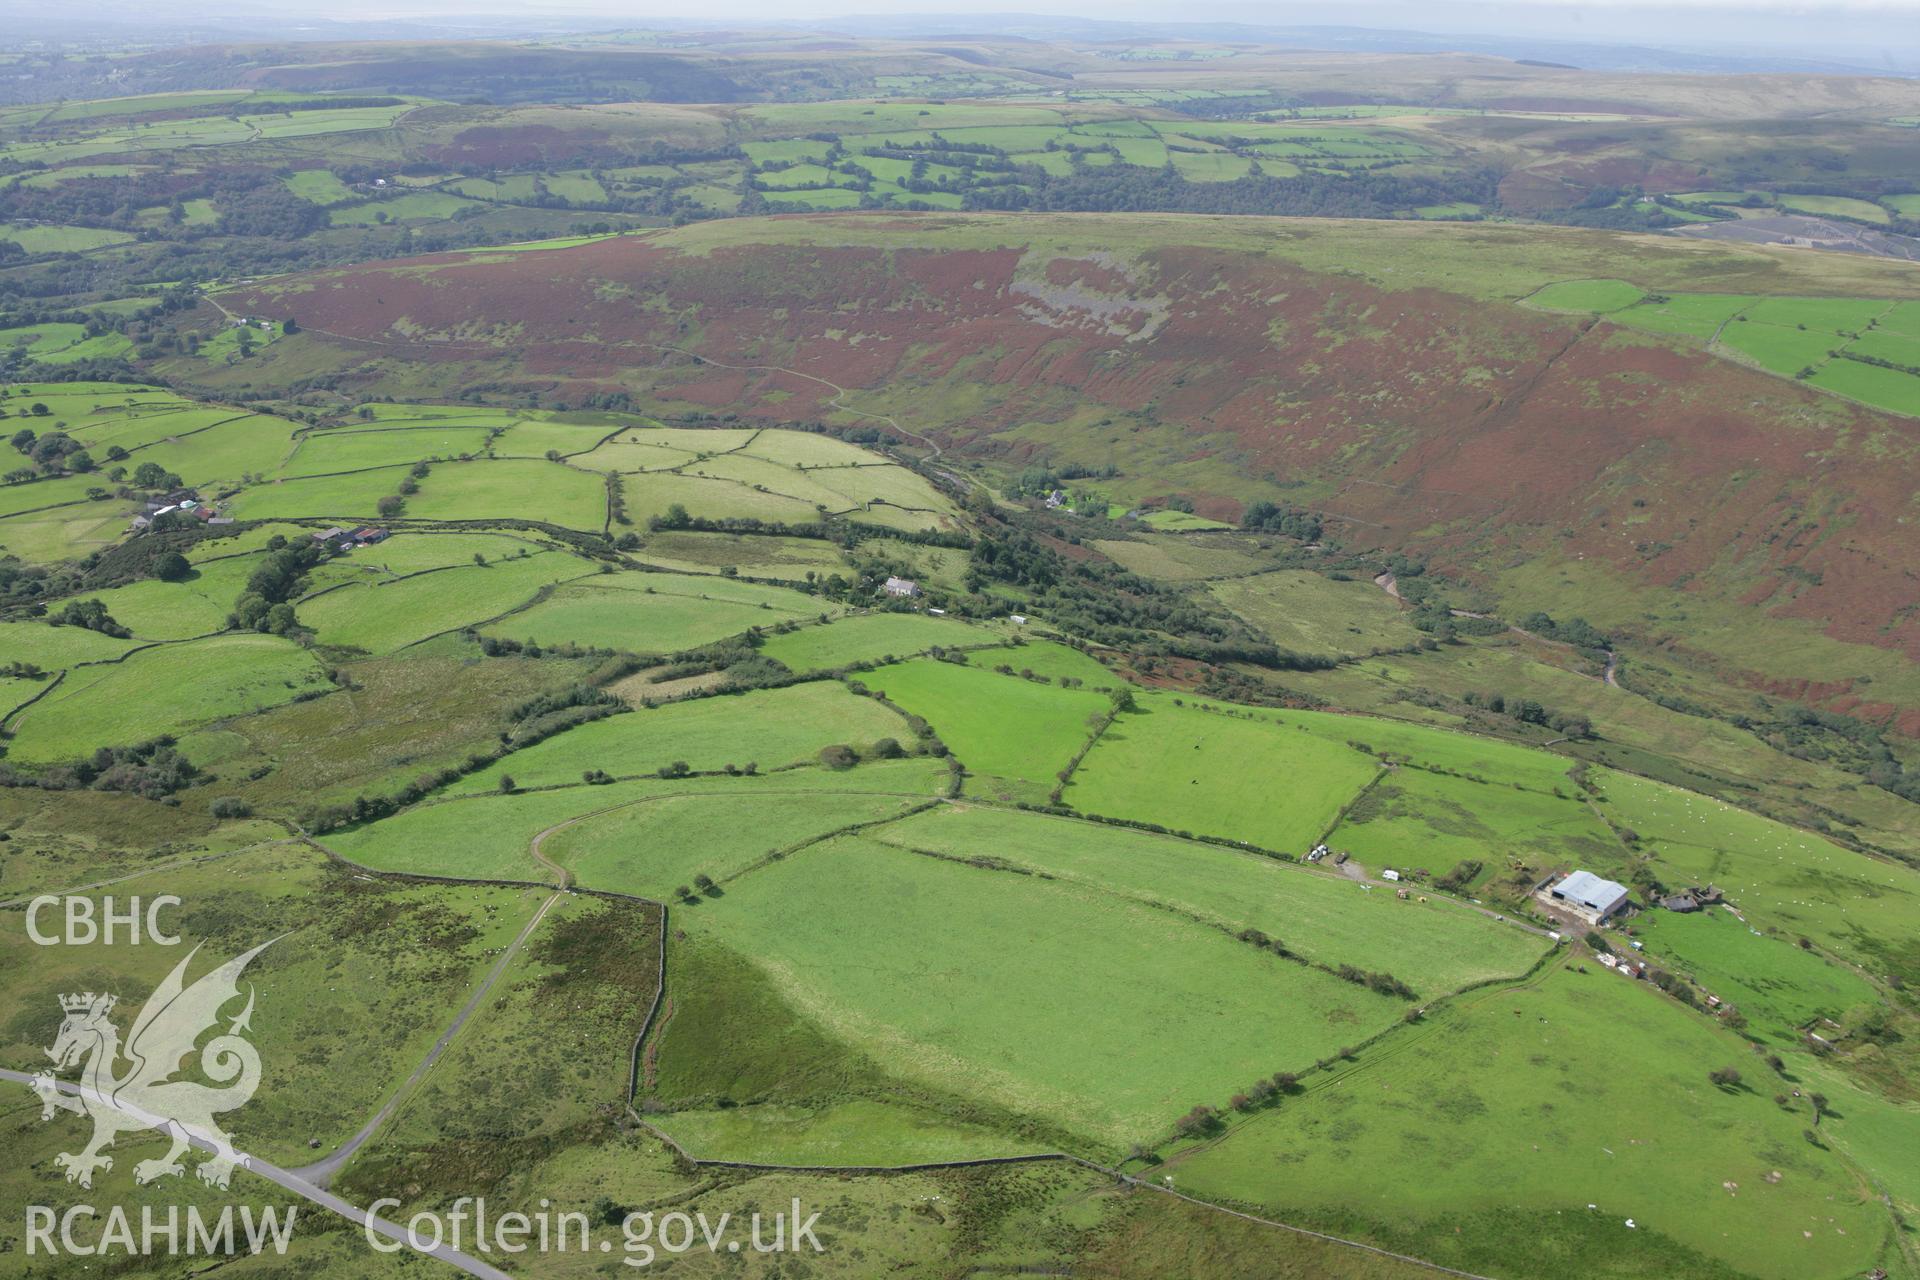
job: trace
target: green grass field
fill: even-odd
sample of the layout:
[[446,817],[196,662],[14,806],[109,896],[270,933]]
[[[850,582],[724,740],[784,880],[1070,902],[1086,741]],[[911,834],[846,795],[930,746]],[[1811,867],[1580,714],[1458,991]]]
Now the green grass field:
[[[1300,1065],[1393,1022],[1400,1006],[1354,985],[1274,956],[1180,917],[1067,883],[964,866],[855,837],[843,837],[757,870],[694,915],[693,924],[744,950],[794,1006],[901,1077],[1067,1125],[1108,1151],[1152,1136],[1198,1101],[1216,1099],[1285,1065]],[[1163,1044],[1204,1039],[1205,1055],[1169,1055]],[[1073,1036],[1055,1033],[1070,1018]]]
[[1392,972],[1429,999],[1478,982],[1521,974],[1546,950],[1543,939],[1445,903],[1404,901],[1326,872],[1283,863],[1267,857],[1155,834],[1100,826],[1073,819],[954,804],[875,830],[872,837],[903,848],[934,851],[958,858],[985,857],[1221,926],[1232,932],[1257,927],[1318,964]]
[[420,519],[447,520],[477,520],[509,514],[575,529],[599,530],[607,519],[605,482],[599,476],[545,460],[488,460],[436,464],[421,485],[419,494],[408,500],[407,515]]
[[1898,370],[1893,370],[1844,359],[1837,359],[1828,362],[1808,379],[1812,385],[1882,409],[1911,416],[1920,416],[1920,377]]
[[[1624,280],[1561,281],[1541,288],[1523,301],[1545,310],[1598,313],[1635,328],[1698,339],[1712,339],[1738,359],[1786,377],[1805,376],[1807,384],[1896,413],[1920,415],[1920,375],[1837,357],[1850,349],[1909,368],[1920,365],[1920,354],[1907,339],[1914,334],[1908,313],[1916,305],[1879,298],[1838,298],[1671,293],[1657,298]],[[1853,206],[1867,203],[1830,198]],[[1792,197],[1817,202],[1828,197]]]
[[1781,206],[1792,211],[1832,217],[1841,217],[1883,225],[1891,221],[1887,211],[1875,202],[1856,198],[1835,196],[1786,194],[1778,197]]
[[541,791],[459,797],[423,804],[381,821],[330,833],[324,843],[345,857],[377,869],[447,876],[497,877],[545,882],[552,876],[530,856],[531,841],[549,828],[628,805],[681,796],[758,797],[824,793],[934,796],[946,780],[946,770],[924,759],[868,763],[849,770],[803,769],[750,778],[710,777],[670,780],[642,780]]
[[[432,570],[397,579],[386,579],[372,563],[347,570],[365,578],[309,598],[297,607],[301,623],[314,629],[319,644],[381,654],[444,632],[480,624],[529,602],[543,587],[593,575],[591,563],[555,550],[522,557],[504,557],[482,566],[472,564]],[[353,557],[367,556],[371,548]]]
[[1553,753],[1477,734],[1452,731],[1370,716],[1338,715],[1319,712],[1283,712],[1274,718],[1329,742],[1361,745],[1380,756],[1407,760],[1433,771],[1457,774],[1471,781],[1494,783],[1548,793],[1574,791],[1567,775],[1570,761]]
[[1791,939],[1803,934],[1878,973],[1920,981],[1920,872],[1858,854],[1811,835],[1708,797],[1609,770],[1604,776],[1602,808],[1615,825],[1631,828],[1654,853],[1666,881],[1717,885],[1757,928]]
[[1726,909],[1711,909],[1697,914],[1680,914],[1659,910],[1644,912],[1631,923],[1631,932],[1645,943],[1648,954],[1682,968],[1711,993],[1741,1009],[1753,1029],[1778,1045],[1797,1046],[1802,1042],[1798,1031],[1818,1017],[1841,1019],[1851,1010],[1875,1004],[1879,997],[1875,989],[1850,968],[1797,947],[1790,941],[1762,936]]
[[1099,690],[1117,690],[1126,686],[1127,682],[1089,654],[1059,642],[1043,640],[1030,640],[1000,648],[992,648],[969,652],[970,663],[999,671],[1004,667],[1023,678],[1035,676],[1058,682],[1075,681],[1089,688]]
[[152,461],[180,475],[187,483],[196,485],[237,484],[250,475],[262,475],[281,465],[290,448],[291,423],[266,415],[228,415],[227,419],[185,435],[175,435],[146,446],[133,455],[136,463]]
[[855,825],[886,821],[927,803],[925,766],[901,767],[886,770],[907,793],[835,791],[832,774],[812,780],[815,788],[775,792],[736,787],[733,792],[662,796],[589,817],[557,832],[543,845],[543,854],[573,872],[583,885],[669,900],[704,874],[723,886],[718,894],[703,894],[688,910],[697,912],[723,904],[727,886],[758,863],[808,841]]
[[1628,852],[1569,785],[1566,798],[1504,784],[1487,784],[1403,766],[1374,787],[1343,818],[1328,840],[1333,849],[1347,851],[1373,874],[1384,868],[1419,870],[1441,877],[1466,860],[1483,863],[1482,870],[1468,879],[1471,887],[1505,873],[1511,863],[1544,870],[1558,864],[1623,875]]
[[918,659],[866,673],[861,680],[910,712],[926,719],[952,752],[977,777],[968,786],[987,795],[1005,794],[1038,801],[1055,785],[1054,773],[1065,768],[1092,731],[1091,721],[1107,713],[1108,696],[1086,690],[1070,690],[994,673],[982,666],[964,666],[933,659]]
[[1610,313],[1610,317],[1630,326],[1655,332],[1701,339],[1711,338],[1738,313],[1756,301],[1752,296],[1738,295],[1674,293],[1657,302],[1651,295],[1633,304]]
[[1230,529],[1232,526],[1190,513],[1170,509],[1151,512],[1142,518],[1142,523],[1160,531],[1210,531]]
[[1562,969],[1530,988],[1491,991],[1441,1011],[1336,1075],[1309,1077],[1307,1091],[1237,1128],[1227,1139],[1171,1163],[1176,1184],[1192,1192],[1257,1205],[1286,1220],[1318,1224],[1480,1273],[1547,1277],[1594,1273],[1711,1274],[1715,1261],[1739,1274],[1778,1279],[1861,1273],[1885,1258],[1889,1228],[1858,1176],[1832,1153],[1802,1140],[1809,1109],[1774,1105],[1767,1083],[1726,1090],[1708,1083],[1707,1070],[1730,1063],[1752,1076],[1763,1070],[1739,1040],[1641,984],[1624,981],[1596,965],[1585,975]]
[[1719,343],[1771,372],[1792,376],[1803,369],[1824,365],[1843,341],[1830,333],[1784,326],[1751,322],[1736,322],[1726,326],[1719,338]]
[[9,756],[18,762],[37,763],[68,760],[103,746],[133,745],[167,734],[177,734],[214,720],[276,705],[303,694],[325,691],[332,686],[314,657],[290,642],[273,636],[245,634],[214,637],[141,650],[120,661],[72,669],[63,684],[15,718]]
[[491,433],[483,427],[442,427],[413,430],[334,430],[301,436],[279,473],[287,476],[318,475],[413,463],[417,461],[448,459],[481,452]]
[[258,561],[258,556],[237,556],[203,564],[178,583],[148,579],[84,596],[101,601],[112,617],[141,641],[180,640],[221,631]]
[[556,590],[549,598],[482,629],[486,634],[549,645],[567,643],[645,654],[671,654],[788,620],[830,611],[820,600],[783,588],[714,577],[694,577],[670,574],[619,573],[595,576]]
[[244,489],[226,504],[227,513],[237,519],[318,518],[370,521],[377,518],[379,499],[395,493],[409,472],[405,466],[395,466],[334,476],[317,476],[273,481]]
[[1137,698],[1141,710],[1121,715],[1089,752],[1065,791],[1065,801],[1076,809],[1101,816],[1158,822],[1173,829],[1244,841],[1266,849],[1302,854],[1331,826],[1341,807],[1367,783],[1377,767],[1371,759],[1347,746],[1326,741],[1291,724],[1263,718],[1247,719],[1175,704],[1170,696],[1155,694]]
[[336,206],[328,215],[329,224],[336,227],[367,227],[389,223],[420,221],[436,221],[447,219],[464,210],[481,207],[474,202],[452,195],[435,192],[416,192],[376,201]]
[[837,681],[823,681],[772,690],[760,690],[655,707],[586,724],[514,753],[493,766],[464,778],[450,789],[454,795],[497,791],[500,775],[510,775],[521,788],[578,784],[584,772],[595,768],[618,778],[648,774],[681,761],[702,772],[754,763],[763,771],[811,761],[821,748],[837,743],[864,748],[883,738],[913,741],[901,717],[873,699],[856,697]]
[[332,172],[324,169],[300,169],[283,179],[288,189],[301,198],[320,205],[331,205],[344,203],[355,198],[354,190]]
[[55,671],[84,662],[100,662],[119,657],[138,644],[138,640],[112,637],[91,630],[68,626],[54,626],[39,622],[0,622],[0,653],[4,653],[9,661],[18,661],[37,666],[47,671]]
[[920,654],[933,647],[962,648],[994,644],[1001,638],[996,632],[964,622],[921,614],[880,612],[851,616],[823,625],[812,625],[768,638],[761,652],[797,671],[823,670],[858,662],[872,662]]
[[134,237],[126,232],[85,227],[10,223],[0,223],[0,240],[14,242],[27,254],[85,252],[131,241]]

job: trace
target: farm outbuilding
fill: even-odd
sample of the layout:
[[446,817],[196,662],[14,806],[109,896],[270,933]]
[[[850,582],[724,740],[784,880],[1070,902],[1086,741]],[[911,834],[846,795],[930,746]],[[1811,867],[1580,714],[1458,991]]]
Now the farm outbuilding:
[[1577,913],[1595,922],[1604,920],[1623,909],[1628,904],[1628,891],[1625,887],[1582,870],[1576,870],[1551,887],[1549,893],[1553,900],[1572,909]]

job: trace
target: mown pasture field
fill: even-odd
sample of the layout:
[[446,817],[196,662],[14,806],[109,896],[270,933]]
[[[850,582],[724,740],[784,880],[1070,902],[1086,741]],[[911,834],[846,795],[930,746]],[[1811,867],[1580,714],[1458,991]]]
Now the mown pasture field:
[[1126,686],[1126,681],[1090,655],[1066,644],[1047,640],[1024,640],[1016,637],[1016,643],[1003,647],[969,651],[970,663],[1002,672],[1002,667],[1023,678],[1038,677],[1058,683],[1074,681],[1094,690],[1116,691]]
[[33,764],[69,760],[104,746],[139,743],[333,688],[313,656],[287,640],[267,635],[234,634],[145,648],[120,660],[71,669],[62,684],[13,719],[9,757]]
[[490,431],[482,427],[425,427],[417,429],[333,430],[306,433],[298,439],[288,460],[278,469],[283,476],[320,475],[457,457],[482,451],[490,436]]
[[420,492],[407,500],[406,514],[412,518],[438,520],[480,520],[510,516],[571,528],[598,531],[607,521],[606,489],[603,477],[546,460],[502,459],[435,464],[420,485]]
[[1803,1140],[1811,1108],[1773,1103],[1767,1081],[1723,1089],[1706,1078],[1713,1064],[1734,1065],[1750,1077],[1764,1070],[1743,1042],[1642,984],[1621,979],[1596,965],[1584,974],[1562,966],[1537,983],[1472,995],[1430,1014],[1393,1049],[1364,1052],[1353,1066],[1308,1078],[1306,1092],[1235,1127],[1228,1137],[1169,1163],[1178,1186],[1201,1195],[1253,1204],[1288,1221],[1311,1223],[1475,1272],[1545,1278],[1617,1267],[1630,1274],[1714,1274],[1714,1265],[1770,1280],[1862,1273],[1886,1258],[1890,1228],[1860,1176],[1830,1151]]
[[18,661],[39,667],[44,671],[55,671],[82,663],[104,662],[120,657],[139,644],[139,640],[114,637],[80,627],[49,625],[43,621],[0,622],[0,652],[6,655],[8,661]]
[[1231,525],[1183,511],[1166,509],[1151,512],[1142,517],[1142,523],[1153,529],[1167,532],[1216,531],[1231,529]]
[[[1782,376],[1895,413],[1920,416],[1920,350],[1909,319],[1915,304],[1883,298],[1837,298],[1675,293],[1653,295],[1623,280],[1557,281],[1526,297],[1526,304],[1546,310],[1596,313],[1633,328],[1709,341],[1743,361]],[[1801,200],[1821,200],[1825,197],[1792,197]]]
[[1582,867],[1603,874],[1624,874],[1629,852],[1577,795],[1560,796],[1501,783],[1484,783],[1412,767],[1401,767],[1391,772],[1350,807],[1328,839],[1333,850],[1350,852],[1371,874],[1383,869],[1418,870],[1439,878],[1466,862],[1482,864],[1461,888],[1476,889],[1488,880],[1505,876],[1511,865],[1522,865],[1540,870],[1559,865]]
[[1169,695],[1136,696],[1139,710],[1121,714],[1090,750],[1064,791],[1065,801],[1075,809],[1098,816],[1156,822],[1175,830],[1242,841],[1270,850],[1302,854],[1332,826],[1339,811],[1372,779],[1377,767],[1369,757],[1343,744],[1328,742],[1289,722],[1263,716],[1248,718],[1176,703]]
[[781,855],[805,842],[858,825],[885,822],[930,802],[925,792],[926,768],[890,771],[907,793],[835,791],[832,774],[813,779],[819,790],[757,791],[745,788],[686,795],[665,794],[594,815],[554,833],[542,847],[544,855],[571,871],[583,885],[667,901],[704,874],[721,886],[719,893],[697,893],[685,910],[699,912],[720,905],[732,882],[769,857]]
[[915,613],[876,612],[853,615],[822,625],[812,625],[767,637],[762,653],[799,672],[833,669],[860,662],[876,662],[919,655],[934,647],[967,648],[996,644],[1002,637],[996,632],[967,622]]
[[845,559],[833,544],[816,539],[687,532],[656,532],[647,537],[642,548],[633,553],[634,558],[653,566],[684,573],[712,573],[728,567],[747,578],[805,581],[810,575],[824,578],[847,567]]
[[238,555],[203,563],[177,583],[151,578],[94,593],[84,593],[82,598],[100,600],[112,618],[141,641],[183,640],[225,630],[228,616],[258,562],[258,555]]
[[1222,926],[1232,933],[1255,927],[1318,964],[1390,972],[1429,999],[1477,982],[1523,974],[1546,950],[1544,939],[1445,903],[1403,901],[1340,876],[1280,862],[1268,857],[1156,834],[1094,825],[1073,819],[953,804],[874,830],[871,837],[906,849],[929,850],[958,858],[985,857]]
[[225,513],[236,519],[333,519],[366,522],[377,520],[380,500],[396,493],[410,471],[405,464],[342,474],[279,479],[244,488],[225,504]]
[[[799,769],[749,778],[717,777],[633,780],[601,786],[579,785],[540,791],[457,797],[421,804],[389,818],[327,834],[323,843],[345,857],[376,869],[442,876],[548,880],[552,873],[536,864],[529,851],[534,839],[549,828],[626,806],[672,796],[756,797],[794,793],[826,793],[937,796],[946,784],[946,770],[936,762],[917,758],[900,761],[871,762],[848,770]],[[724,811],[716,811],[716,820],[725,823]]]
[[1810,384],[1887,411],[1920,417],[1920,377],[1901,369],[1890,369],[1843,358],[1830,361],[1814,372],[1807,380]]
[[1251,544],[1243,546],[1188,537],[1148,537],[1127,540],[1111,539],[1096,540],[1091,544],[1124,568],[1146,576],[1174,582],[1194,581],[1254,572],[1262,565]]
[[[350,581],[303,600],[298,609],[302,622],[313,629],[319,644],[382,654],[439,634],[481,624],[524,605],[545,587],[594,574],[591,563],[559,551],[542,551],[524,556],[508,556],[480,566],[472,563],[419,571],[397,578]],[[378,573],[370,564],[361,573]]]
[[874,699],[858,697],[836,680],[670,703],[585,724],[513,753],[493,765],[461,779],[448,790],[455,795],[498,790],[501,775],[510,775],[521,789],[577,784],[584,772],[596,769],[618,778],[649,774],[681,762],[700,773],[753,764],[762,772],[811,761],[823,747],[840,743],[863,749],[886,737],[913,744],[903,718]]
[[233,416],[187,434],[177,434],[142,447],[131,454],[134,464],[151,461],[177,474],[189,485],[239,484],[245,477],[266,474],[280,466],[289,452],[292,427],[286,420],[260,414]]
[[722,578],[626,572],[597,575],[560,588],[547,598],[481,629],[485,634],[544,645],[571,644],[642,654],[672,654],[743,633],[752,627],[769,628],[781,622],[833,611],[834,606],[789,589]]
[[1322,712],[1273,712],[1274,722],[1290,725],[1325,741],[1346,744],[1384,758],[1404,760],[1436,773],[1453,774],[1474,782],[1495,783],[1547,793],[1574,793],[1567,772],[1572,762],[1550,752],[1482,734],[1460,732],[1374,716],[1341,715]]
[[1054,774],[1066,767],[1110,706],[1107,695],[997,674],[983,667],[930,659],[917,659],[869,672],[861,680],[909,712],[926,719],[953,754],[976,777],[969,785],[989,795],[1005,794],[1032,801],[1042,800],[1055,784]]
[[[1218,1099],[1282,1067],[1306,1065],[1393,1023],[1401,1004],[1172,914],[1074,884],[970,867],[850,835],[817,845],[737,880],[717,902],[694,913],[693,925],[748,953],[795,1008],[904,1078],[1052,1121],[1111,1151],[1151,1138],[1198,1101]],[[1168,1054],[1167,1043],[1203,1043],[1204,1055]]]
[[1778,1045],[1800,1045],[1800,1030],[1821,1016],[1838,1020],[1852,1010],[1874,1004],[1880,996],[1872,985],[1842,964],[1796,946],[1789,940],[1763,936],[1726,909],[1712,909],[1692,915],[1657,910],[1644,912],[1631,923],[1631,933],[1645,943],[1648,954],[1680,967],[1711,993],[1740,1009],[1753,1029]]
[[[821,519],[820,504],[729,479],[691,475],[665,470],[652,470],[641,473],[623,472],[618,476],[628,516],[643,526],[655,517],[665,518],[676,505],[697,516],[710,519],[755,519],[770,523],[807,524]],[[576,460],[578,465],[590,465],[590,456]]]

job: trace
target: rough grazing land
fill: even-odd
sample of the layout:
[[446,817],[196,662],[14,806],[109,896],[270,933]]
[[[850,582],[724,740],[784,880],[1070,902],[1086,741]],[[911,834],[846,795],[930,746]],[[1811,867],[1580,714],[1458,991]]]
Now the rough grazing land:
[[[228,305],[298,308],[310,361],[364,367],[367,377],[445,377],[480,361],[538,385],[646,385],[694,408],[779,418],[836,415],[835,386],[853,389],[858,407],[893,409],[954,443],[982,439],[1015,461],[1045,441],[1052,458],[1104,462],[1111,433],[1089,430],[1095,416],[1157,429],[1161,445],[1192,461],[1201,515],[1232,518],[1269,474],[1306,479],[1301,498],[1352,523],[1342,530],[1466,567],[1518,553],[1585,557],[1640,582],[1732,596],[1779,616],[1811,620],[1842,640],[1920,652],[1920,583],[1906,573],[1908,533],[1896,520],[1920,473],[1920,448],[1905,422],[1688,346],[1697,339],[1625,332],[1589,319],[1508,305],[1553,280],[1579,276],[1742,297],[1816,293],[1799,269],[1756,250],[1530,230],[1527,238],[1486,227],[1288,223],[1273,233],[1147,218],[1064,233],[1037,219],[924,217],[857,220],[823,217],[625,237],[547,251],[366,266],[234,292]],[[729,363],[742,354],[819,379],[691,362],[663,348],[686,344]],[[1883,283],[1890,299],[1913,292],[1912,274],[1889,265]],[[491,304],[505,290],[517,300],[510,317]],[[662,298],[661,307],[634,308],[631,296]],[[1393,265],[1356,276],[1353,262]]]

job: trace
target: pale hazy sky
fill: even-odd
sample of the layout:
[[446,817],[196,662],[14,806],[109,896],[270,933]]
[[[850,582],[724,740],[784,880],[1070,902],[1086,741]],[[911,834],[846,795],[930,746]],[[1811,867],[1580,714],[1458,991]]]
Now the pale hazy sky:
[[851,17],[939,18],[938,29],[986,34],[1020,29],[1020,19],[1035,15],[1155,23],[1230,23],[1269,27],[1354,27],[1454,35],[1697,49],[1756,50],[1807,55],[1844,52],[1853,64],[1920,67],[1920,0],[1463,0],[1341,0],[1337,4],[1248,0],[248,0],[237,6],[222,0],[79,0],[57,7],[40,0],[0,0],[0,44],[11,13],[36,26],[68,20],[143,25],[178,25],[215,17],[237,27],[251,19],[303,29],[302,23],[440,22],[509,29],[529,21],[586,29],[644,27],[652,21],[720,27],[779,21],[831,29]]
[[1174,23],[1232,22],[1260,26],[1340,26],[1671,46],[1701,45],[1849,48],[1857,53],[1920,46],[1920,0],[1665,0],[1346,0],[1337,3],[1262,3],[1244,0],[518,0],[508,7],[495,0],[336,0],[324,9],[328,16],[369,19],[509,12],[553,16],[592,15],[614,25],[644,25],[649,17],[718,25],[771,19],[831,26],[837,16],[951,15],[983,34],[997,29],[1008,15],[1059,15],[1093,19]]

